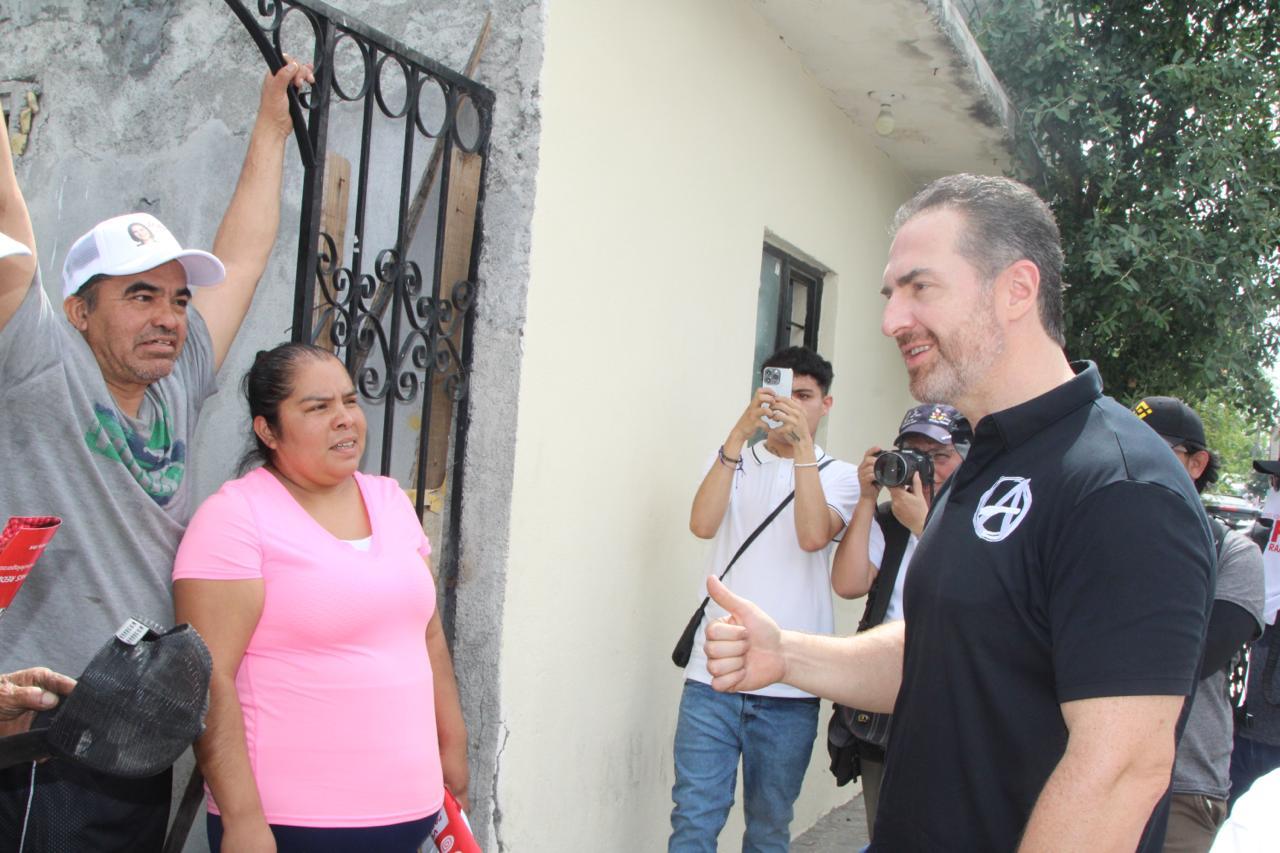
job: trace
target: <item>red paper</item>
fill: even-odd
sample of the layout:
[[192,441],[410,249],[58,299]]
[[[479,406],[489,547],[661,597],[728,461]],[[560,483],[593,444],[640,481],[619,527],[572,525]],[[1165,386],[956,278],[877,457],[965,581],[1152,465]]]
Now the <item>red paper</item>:
[[464,812],[450,791],[446,788],[444,803],[431,834],[437,851],[441,853],[482,853],[472,834]]
[[56,517],[11,517],[0,534],[0,614],[9,606],[32,568],[59,527],[62,520]]

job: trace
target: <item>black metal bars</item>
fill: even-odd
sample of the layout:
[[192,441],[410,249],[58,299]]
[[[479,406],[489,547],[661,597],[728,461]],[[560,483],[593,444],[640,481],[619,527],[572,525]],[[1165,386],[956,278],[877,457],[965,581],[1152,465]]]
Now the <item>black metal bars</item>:
[[[308,92],[290,95],[294,129],[304,170],[292,330],[292,339],[312,341],[335,352],[347,364],[370,416],[370,450],[377,445],[378,471],[415,485],[417,512],[423,515],[427,490],[439,486],[450,443],[453,462],[450,499],[456,503],[461,487],[461,453],[467,418],[459,403],[466,395],[483,200],[483,180],[493,103],[493,92],[324,3],[313,0],[226,0],[274,72],[286,53],[314,64],[316,83]],[[416,416],[416,440],[411,464],[396,443],[397,434],[412,428]],[[459,513],[451,512],[450,527],[456,527]]]

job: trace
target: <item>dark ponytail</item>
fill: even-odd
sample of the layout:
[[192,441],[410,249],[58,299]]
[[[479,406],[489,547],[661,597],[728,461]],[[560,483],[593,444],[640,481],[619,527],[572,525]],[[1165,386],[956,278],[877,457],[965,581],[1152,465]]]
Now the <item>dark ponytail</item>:
[[253,467],[269,463],[272,457],[270,448],[264,443],[253,428],[253,420],[259,416],[263,417],[274,433],[279,431],[279,412],[281,403],[293,393],[297,364],[306,359],[316,360],[336,357],[327,350],[307,343],[292,342],[279,345],[270,350],[262,350],[257,353],[253,363],[242,379],[241,390],[248,404],[251,444],[240,460],[239,470],[241,474]]

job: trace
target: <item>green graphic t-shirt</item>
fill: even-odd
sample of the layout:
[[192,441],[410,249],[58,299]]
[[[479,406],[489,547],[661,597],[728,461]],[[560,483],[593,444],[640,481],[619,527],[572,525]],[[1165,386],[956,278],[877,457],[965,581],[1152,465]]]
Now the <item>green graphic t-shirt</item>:
[[191,308],[187,340],[171,374],[149,387],[136,419],[118,410],[87,343],[45,295],[38,276],[19,309],[0,332],[0,456],[6,469],[0,479],[0,523],[10,515],[58,515],[64,523],[5,614],[0,672],[38,664],[73,674],[81,672],[87,661],[127,618],[140,617],[165,625],[173,623],[169,576],[177,546],[192,512],[188,466],[189,444],[202,403],[215,391],[211,342],[202,318]]

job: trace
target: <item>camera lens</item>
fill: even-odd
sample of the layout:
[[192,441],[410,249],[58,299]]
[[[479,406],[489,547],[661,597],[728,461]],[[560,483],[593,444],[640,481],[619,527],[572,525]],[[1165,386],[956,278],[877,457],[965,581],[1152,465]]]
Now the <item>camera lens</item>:
[[892,488],[900,486],[909,480],[908,461],[898,452],[889,451],[881,454],[876,460],[874,467],[875,480],[883,486]]

